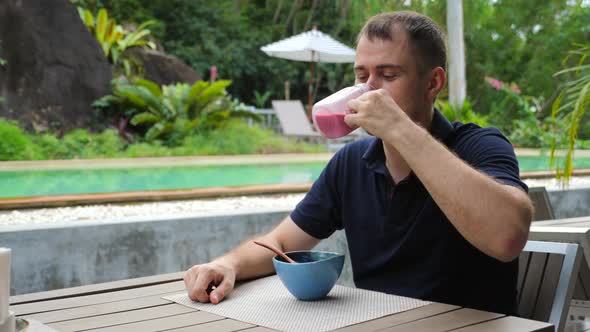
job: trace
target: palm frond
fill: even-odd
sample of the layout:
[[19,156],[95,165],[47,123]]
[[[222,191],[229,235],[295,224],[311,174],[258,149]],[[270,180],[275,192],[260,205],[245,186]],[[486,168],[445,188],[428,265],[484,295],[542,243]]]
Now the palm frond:
[[[558,165],[556,161],[555,152],[559,148],[557,142],[556,135],[552,139],[550,158],[550,166],[556,170],[556,176],[564,185],[568,185],[573,169],[573,160],[576,142],[581,123],[590,105],[590,64],[585,64],[590,56],[590,47],[583,44],[581,48],[571,51],[565,58],[563,62],[565,63],[575,56],[579,57],[576,65],[557,72],[553,76],[569,75],[574,77],[562,85],[560,93],[558,97],[552,105],[552,120],[559,118],[566,119],[568,128],[565,133],[561,134],[566,142],[566,152],[562,166]],[[553,132],[557,135],[555,127]]]
[[159,85],[152,81],[145,79],[138,79],[133,82],[137,85],[142,86],[149,90],[153,95],[157,97],[161,97],[162,95],[162,91]]

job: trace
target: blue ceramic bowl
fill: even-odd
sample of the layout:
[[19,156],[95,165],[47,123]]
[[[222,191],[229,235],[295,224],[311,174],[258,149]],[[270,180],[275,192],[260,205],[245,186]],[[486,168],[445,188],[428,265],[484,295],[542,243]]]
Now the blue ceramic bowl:
[[276,271],[279,277],[290,293],[300,300],[309,301],[319,299],[325,297],[333,287],[340,275],[344,264],[344,255],[336,253],[320,251],[293,251],[285,254],[298,263],[296,264],[287,263],[279,256],[273,257],[273,263]]

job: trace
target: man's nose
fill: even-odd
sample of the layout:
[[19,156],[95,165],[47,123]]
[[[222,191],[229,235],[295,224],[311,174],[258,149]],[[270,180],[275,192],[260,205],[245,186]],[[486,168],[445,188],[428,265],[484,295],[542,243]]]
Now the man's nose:
[[381,82],[378,78],[378,77],[371,75],[367,81],[366,83],[374,89],[374,90],[382,88],[381,87]]

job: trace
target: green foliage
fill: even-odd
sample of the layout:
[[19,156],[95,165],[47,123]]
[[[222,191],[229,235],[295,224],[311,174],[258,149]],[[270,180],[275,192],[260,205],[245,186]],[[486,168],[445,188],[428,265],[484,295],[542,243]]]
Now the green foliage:
[[37,151],[31,139],[16,123],[0,120],[0,161],[13,160],[31,160],[37,159]]
[[152,81],[139,79],[132,84],[124,83],[116,83],[113,88],[113,95],[106,96],[94,103],[95,106],[114,107],[123,111],[125,116],[129,116],[131,125],[144,129],[144,139],[149,142],[158,139],[163,140],[169,145],[179,144],[183,138],[193,133],[218,128],[231,118],[244,117],[260,120],[255,114],[240,109],[238,102],[230,98],[225,89],[232,83],[227,80],[220,80],[215,82],[197,81],[192,86],[182,83],[160,87]]
[[38,152],[38,159],[79,159],[102,158],[112,158],[120,156],[125,147],[125,143],[118,135],[116,131],[108,129],[98,134],[93,134],[81,129],[77,129],[66,134],[61,140],[55,136],[48,133],[31,137],[34,143]]
[[32,138],[34,142],[38,148],[40,159],[49,159],[51,160],[68,159],[72,158],[70,153],[67,148],[56,136],[47,133]]
[[[311,29],[313,24],[318,24],[321,30],[330,33],[340,25],[334,18],[338,18],[342,7],[341,1],[329,1],[319,2],[313,12],[308,5],[298,6],[296,2],[282,1],[282,8],[277,11],[280,1],[242,1],[224,0],[212,2],[206,1],[162,0],[147,1],[131,0],[119,0],[115,1],[96,1],[109,10],[112,15],[123,21],[155,20],[161,29],[154,33],[162,43],[166,51],[179,57],[193,67],[203,78],[208,79],[209,71],[212,65],[217,66],[220,78],[231,79],[233,83],[229,90],[232,95],[243,101],[252,101],[252,91],[271,91],[272,95],[279,99],[284,98],[284,82],[288,79],[291,83],[291,98],[302,98],[307,95],[308,63],[291,61],[269,57],[260,51],[261,46],[296,33]],[[351,64],[320,64],[318,68],[321,76],[317,99],[330,93],[325,84],[336,90],[351,83],[354,77]],[[332,34],[337,38],[352,46],[350,35],[345,24],[339,30],[348,32]],[[290,16],[291,7],[296,8]]]
[[123,156],[132,158],[149,157],[160,157],[173,156],[172,151],[169,147],[163,146],[161,141],[154,141],[149,143],[145,142],[130,144],[127,148]]
[[254,93],[254,101],[253,99],[254,105],[258,108],[265,108],[265,106],[267,106],[269,98],[271,97],[272,93],[271,91],[267,91],[262,94],[258,91],[255,90]]
[[[570,79],[563,84],[558,97],[553,104],[552,115],[552,119],[565,119],[567,122],[567,130],[560,132],[566,134],[566,155],[562,165],[558,165],[555,161],[555,153],[559,145],[558,141],[552,142],[551,149],[551,165],[557,169],[559,177],[563,179],[564,183],[568,183],[573,169],[573,157],[575,146],[583,120],[587,111],[590,106],[590,61],[587,60],[590,55],[590,43],[588,44],[575,44],[578,48],[570,52],[563,61],[566,65],[570,60],[575,63],[568,68],[557,72],[554,76],[565,76]],[[559,132],[555,129],[554,133]]]
[[[429,15],[446,30],[446,0],[371,0],[321,1],[219,0],[214,2],[175,0],[71,0],[95,13],[103,8],[108,10],[108,16],[120,22],[153,22],[148,28],[161,41],[166,51],[177,56],[189,64],[206,80],[213,64],[219,69],[219,76],[234,83],[226,89],[241,100],[254,102],[258,107],[267,104],[266,93],[277,99],[284,98],[284,81],[291,81],[291,98],[304,100],[307,95],[308,63],[278,59],[266,56],[259,48],[263,45],[310,29],[313,25],[349,46],[353,46],[358,32],[369,17],[380,12],[395,10],[411,9]],[[464,0],[464,29],[467,61],[468,93],[473,106],[455,113],[445,105],[439,106],[450,118],[499,127],[518,146],[543,146],[549,141],[566,148],[573,133],[578,137],[574,146],[583,146],[590,137],[590,125],[581,117],[584,102],[579,103],[578,112],[574,111],[573,97],[559,99],[554,113],[550,107],[562,91],[558,86],[589,76],[581,72],[569,71],[553,77],[562,67],[559,60],[567,55],[573,41],[590,42],[587,23],[590,19],[590,7],[580,1],[547,0],[542,2],[530,0]],[[103,108],[110,108],[125,119],[135,116],[133,129],[145,136],[156,123],[163,123],[150,136],[155,150],[160,151],[156,145],[159,139],[163,153],[170,153],[165,147],[181,146],[188,137],[204,137],[225,126],[221,120],[200,129],[187,130],[197,116],[173,116],[169,119],[149,111],[140,111],[131,103],[124,105],[117,101],[121,98],[115,95],[97,102]],[[319,63],[315,101],[352,83],[354,79],[351,65]],[[506,87],[496,91],[484,80],[489,76],[518,85],[523,93],[516,93]],[[574,68],[583,57],[577,53],[578,58],[569,57],[567,65]],[[550,128],[567,128],[565,135],[552,134]],[[220,151],[221,147],[203,147],[208,151]],[[137,153],[143,153],[144,145],[137,145]],[[157,90],[144,85],[151,95]],[[170,103],[180,98],[166,96]],[[586,91],[581,84],[579,92]]]
[[[587,23],[590,19],[590,7],[581,5],[576,1],[548,0],[541,3],[529,0],[502,0],[496,1],[475,0],[464,2],[464,15],[466,52],[467,60],[468,94],[484,113],[496,99],[490,92],[489,87],[484,80],[484,76],[494,76],[505,82],[513,82],[522,88],[522,95],[535,96],[539,101],[539,109],[544,117],[550,114],[551,103],[555,96],[553,92],[560,83],[550,76],[560,68],[559,60],[565,56],[572,40],[587,40]],[[442,15],[447,13],[443,8]],[[444,22],[444,17],[440,22]]]
[[565,122],[550,118],[538,119],[536,116],[532,115],[525,119],[521,119],[513,121],[513,130],[508,135],[508,137],[515,146],[544,149],[550,147],[553,142],[562,142],[560,135],[554,132],[554,128],[561,128],[558,130],[565,130],[566,126]]
[[89,146],[92,140],[90,134],[85,130],[77,129],[65,135],[62,139],[62,143],[67,151],[69,155],[65,156],[67,159],[76,158],[81,158],[88,154],[86,150]]
[[324,145],[313,145],[300,142],[294,142],[284,137],[276,135],[273,131],[255,126],[249,126],[242,121],[232,120],[219,129],[201,134],[192,135],[185,138],[181,147],[175,149],[175,153],[183,154],[214,155],[256,154],[294,152],[320,152],[325,151]]
[[482,127],[488,127],[488,116],[478,114],[473,110],[473,106],[469,100],[464,101],[462,109],[458,110],[452,105],[447,101],[438,99],[435,104],[435,105],[444,116],[450,121],[459,121],[465,123],[474,123]]
[[[119,21],[136,21],[155,20],[154,33],[162,42],[165,49],[185,61],[206,79],[212,64],[218,67],[220,77],[234,81],[229,91],[240,100],[258,102],[252,91],[269,91],[277,99],[284,98],[284,81],[291,81],[291,98],[306,100],[309,63],[270,58],[258,49],[268,43],[311,29],[313,25],[349,46],[353,46],[358,32],[369,17],[380,12],[409,9],[429,15],[446,30],[446,0],[411,0],[297,1],[225,0],[214,1],[154,0],[149,2],[137,0],[94,0],[94,8],[107,8]],[[513,82],[520,86],[525,96],[535,96],[541,117],[549,117],[551,104],[556,95],[552,94],[560,82],[550,76],[561,68],[558,59],[563,58],[572,40],[588,41],[587,24],[590,20],[590,8],[577,1],[549,0],[539,3],[532,0],[464,1],[464,28],[467,60],[468,94],[480,114],[487,115],[498,101],[497,97],[484,80],[485,76],[494,76],[505,82]],[[319,63],[315,101],[355,81],[351,64],[331,64]],[[511,121],[521,119],[527,113],[520,113],[500,124],[505,132],[512,130]],[[579,134],[590,139],[590,128]],[[488,120],[492,126],[496,119],[507,119],[493,116]]]
[[538,108],[538,101],[534,98],[518,94],[505,86],[502,86],[499,90],[489,87],[490,91],[488,95],[492,100],[489,105],[488,114],[487,112],[489,122],[499,129],[504,133],[508,134],[514,129],[513,125],[514,121],[523,120],[528,120],[531,116],[534,117],[536,113],[541,111]]
[[104,53],[111,63],[116,66],[120,65],[127,76],[131,75],[133,70],[137,71],[135,63],[124,55],[125,51],[133,47],[147,47],[155,49],[155,43],[149,40],[151,33],[147,27],[154,24],[154,21],[146,21],[139,25],[134,31],[130,31],[117,24],[116,20],[109,17],[107,10],[102,7],[94,17],[90,10],[78,7],[79,14],[83,22],[88,29],[94,36],[101,46]]
[[117,134],[114,130],[108,129],[98,134],[92,134],[84,130],[75,130],[64,135],[61,139],[49,133],[38,135],[29,135],[23,132],[15,123],[0,121],[0,160],[37,160],[115,158],[150,157],[182,156],[197,155],[223,155],[300,152],[310,153],[327,151],[324,144],[319,145],[293,141],[289,139],[278,135],[270,130],[248,125],[242,121],[234,119],[226,122],[221,126],[209,131],[191,134],[183,138],[179,144],[173,147],[165,146],[162,141],[140,142],[127,145]]

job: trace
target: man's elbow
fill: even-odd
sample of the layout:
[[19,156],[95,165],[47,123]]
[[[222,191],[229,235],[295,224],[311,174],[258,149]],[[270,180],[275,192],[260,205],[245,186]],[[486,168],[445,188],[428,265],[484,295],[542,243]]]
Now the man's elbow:
[[521,202],[514,210],[515,212],[512,218],[511,226],[499,240],[497,243],[497,251],[495,255],[495,258],[503,262],[508,262],[512,261],[518,257],[522,251],[528,239],[529,229],[532,218],[533,208],[529,200]]
[[494,254],[495,258],[502,262],[510,262],[517,258],[520,254],[526,243],[528,235],[528,231],[525,235],[525,232],[514,232],[513,236],[508,236],[501,242],[498,245],[497,251],[495,255]]

